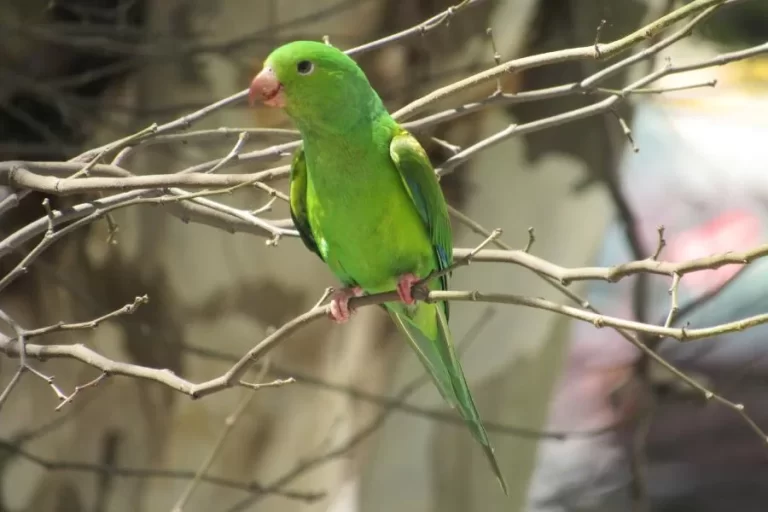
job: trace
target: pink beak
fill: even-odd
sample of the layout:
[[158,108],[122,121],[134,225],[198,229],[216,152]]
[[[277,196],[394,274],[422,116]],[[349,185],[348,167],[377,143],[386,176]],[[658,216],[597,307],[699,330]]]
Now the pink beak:
[[254,78],[251,83],[249,90],[249,102],[252,106],[256,101],[260,101],[267,105],[273,107],[283,107],[285,103],[282,84],[280,83],[271,67],[264,67]]

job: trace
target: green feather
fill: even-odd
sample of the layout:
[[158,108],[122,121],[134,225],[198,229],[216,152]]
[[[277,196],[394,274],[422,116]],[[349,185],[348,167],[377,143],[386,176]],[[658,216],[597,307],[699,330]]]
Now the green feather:
[[306,205],[306,185],[307,181],[306,164],[303,151],[300,149],[295,152],[291,167],[289,198],[290,202],[290,213],[293,221],[305,246],[321,258],[324,259],[315,242],[307,216]]
[[391,317],[400,330],[405,334],[410,344],[433,379],[441,395],[451,406],[457,410],[468,426],[472,435],[481,445],[495,475],[504,493],[508,495],[508,488],[495,456],[494,451],[473,400],[458,358],[454,350],[446,316],[438,304],[420,303],[415,312],[403,312],[404,305],[388,305]]
[[[390,156],[401,176],[405,188],[415,205],[423,222],[427,226],[430,239],[433,245],[439,271],[449,267],[452,261],[452,252],[453,248],[451,227],[445,200],[430,161],[425,151],[415,138],[401,127],[390,143]],[[442,291],[447,289],[448,275],[444,275],[439,278]],[[442,302],[446,317],[450,316],[448,302]]]
[[[452,261],[452,233],[446,203],[429,158],[417,140],[391,117],[363,73],[353,60],[338,50],[322,43],[301,41],[285,45],[275,50],[266,61],[280,81],[285,99],[285,110],[300,130],[303,144],[294,156],[291,173],[290,194],[291,215],[304,244],[322,259],[346,286],[359,285],[367,294],[394,290],[399,276],[410,272],[422,278],[433,272],[448,268]],[[443,398],[460,413],[473,436],[481,445],[504,492],[507,488],[453,347],[448,324],[448,303],[435,304],[420,302],[410,307],[397,301],[384,305],[429,373]],[[429,283],[431,289],[446,290],[449,276],[443,275]],[[299,74],[297,64],[305,59],[312,63],[311,73]]]

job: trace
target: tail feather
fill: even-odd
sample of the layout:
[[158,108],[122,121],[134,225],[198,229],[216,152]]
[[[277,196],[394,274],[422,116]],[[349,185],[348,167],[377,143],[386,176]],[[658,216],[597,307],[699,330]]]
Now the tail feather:
[[438,304],[421,303],[408,309],[402,304],[386,305],[394,322],[407,338],[435,383],[440,393],[447,402],[457,410],[469,428],[474,438],[481,444],[493,471],[504,493],[508,496],[508,488],[497,461],[489,439],[473,400],[459,361],[454,349],[444,309]]

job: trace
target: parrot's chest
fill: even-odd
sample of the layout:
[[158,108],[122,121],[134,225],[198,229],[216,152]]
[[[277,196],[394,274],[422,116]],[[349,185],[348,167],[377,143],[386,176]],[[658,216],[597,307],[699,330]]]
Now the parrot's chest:
[[396,171],[385,167],[377,172],[358,172],[346,180],[326,180],[310,177],[307,192],[307,203],[311,226],[318,248],[331,269],[342,281],[358,284],[370,292],[393,290],[398,276],[411,272],[423,277],[434,268],[433,251],[427,231]]

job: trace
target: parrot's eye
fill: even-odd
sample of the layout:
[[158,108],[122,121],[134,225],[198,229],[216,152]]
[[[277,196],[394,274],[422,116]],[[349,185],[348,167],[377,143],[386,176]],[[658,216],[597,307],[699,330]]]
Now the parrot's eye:
[[302,60],[297,63],[297,70],[299,74],[306,75],[311,74],[314,68],[313,63],[307,60]]

